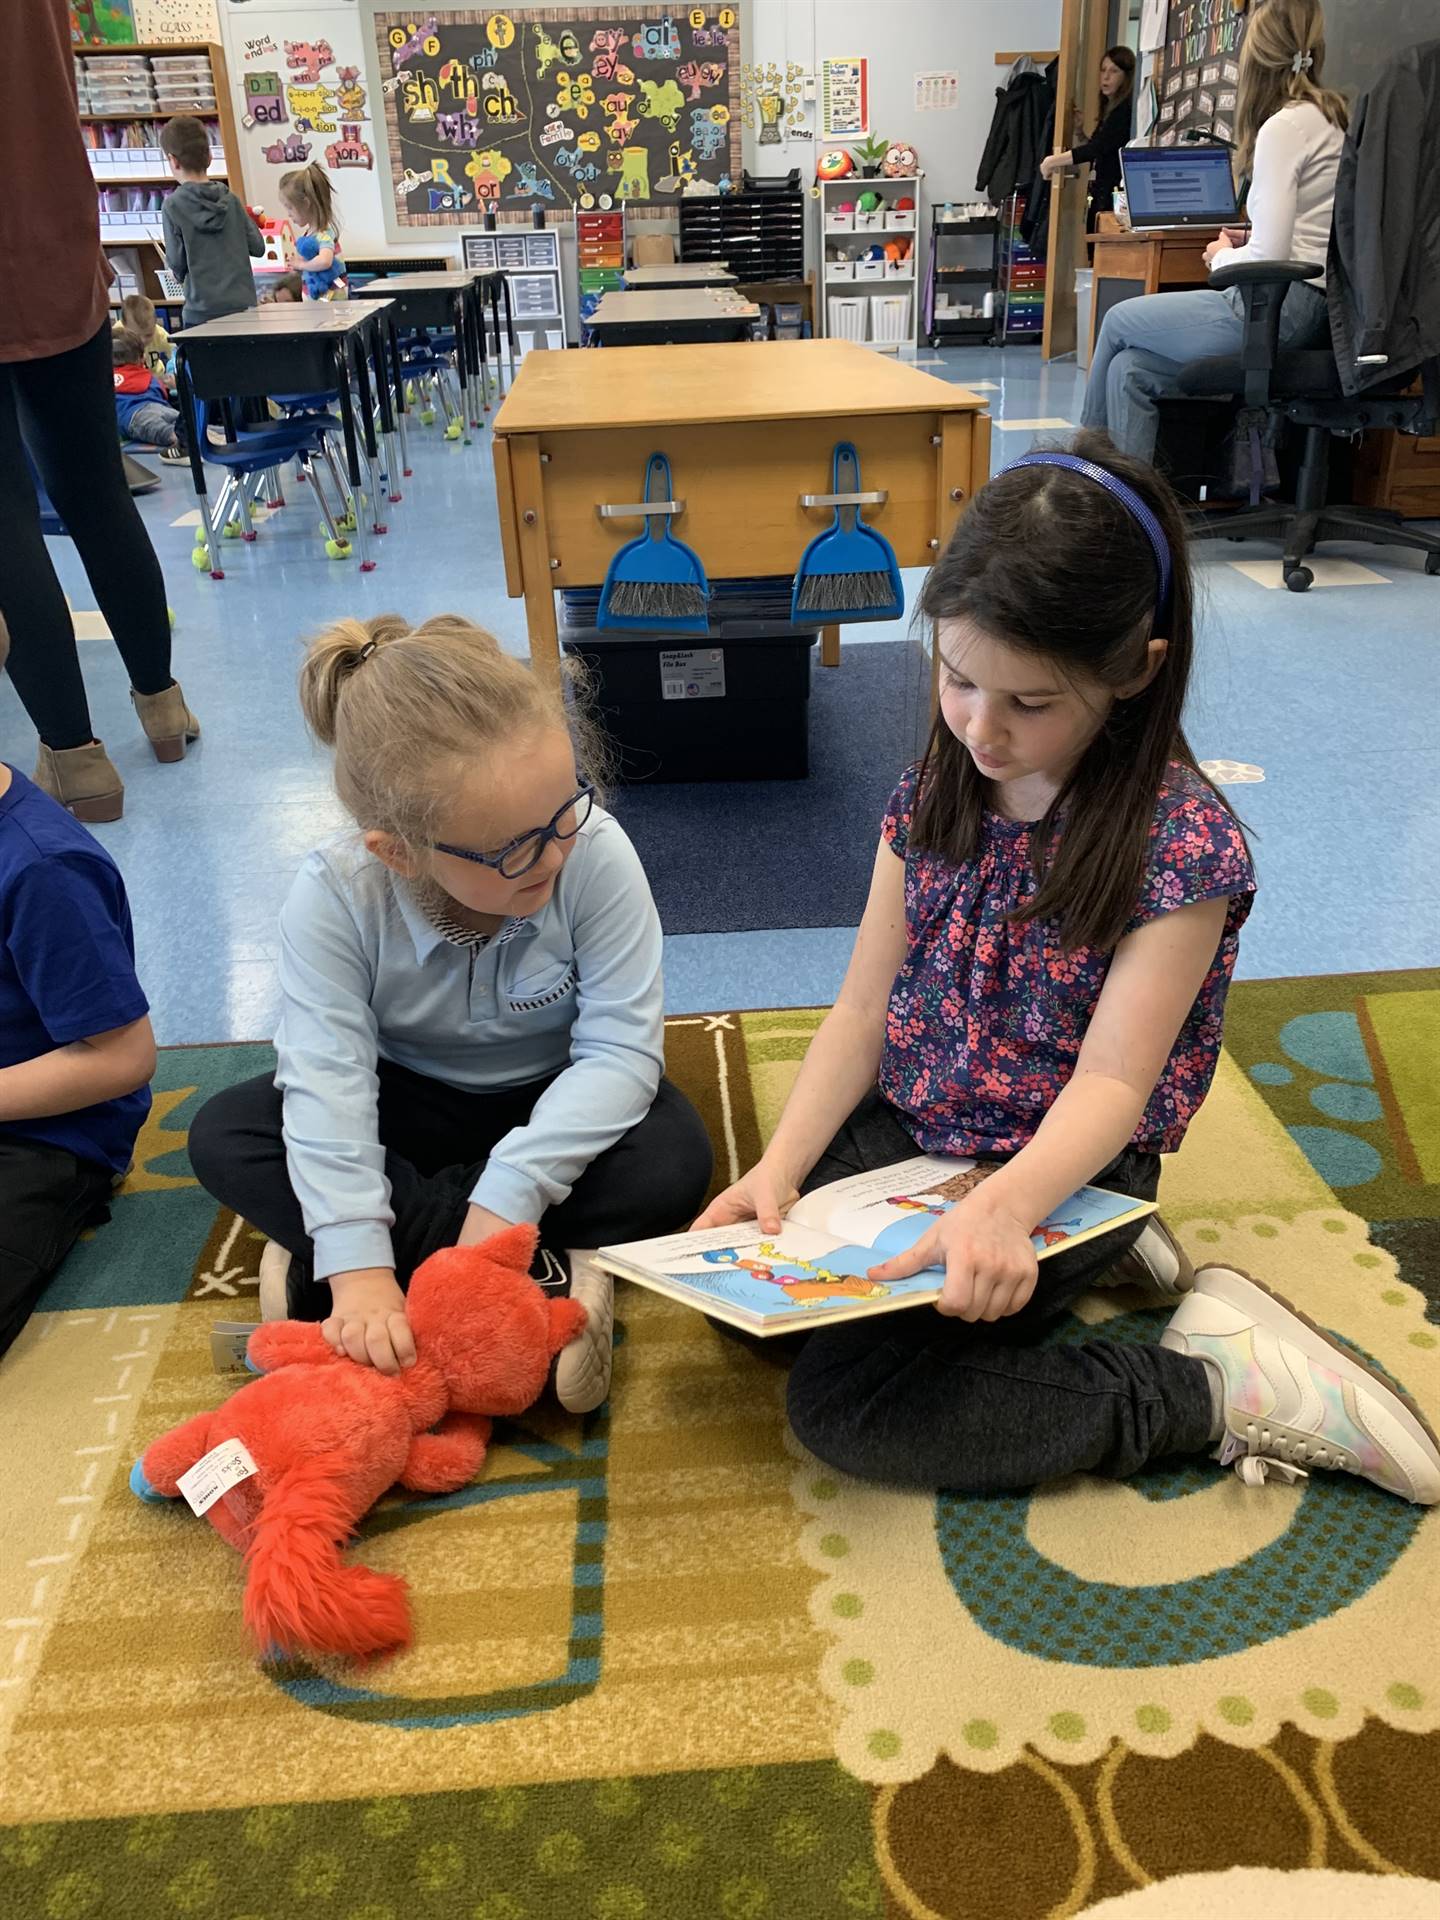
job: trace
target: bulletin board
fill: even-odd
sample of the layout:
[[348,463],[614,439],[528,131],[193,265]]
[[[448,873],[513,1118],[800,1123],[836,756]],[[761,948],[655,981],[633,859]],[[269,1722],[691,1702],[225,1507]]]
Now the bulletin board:
[[474,225],[479,211],[528,215],[535,204],[560,209],[678,197],[683,190],[712,191],[741,176],[740,35],[736,6],[543,9],[375,13],[374,28],[396,218],[402,228]]
[[1152,133],[1154,144],[1164,147],[1174,146],[1183,134],[1212,135],[1233,141],[1241,43],[1247,16],[1246,0],[1186,0],[1169,8],[1166,36],[1155,71],[1158,106]]

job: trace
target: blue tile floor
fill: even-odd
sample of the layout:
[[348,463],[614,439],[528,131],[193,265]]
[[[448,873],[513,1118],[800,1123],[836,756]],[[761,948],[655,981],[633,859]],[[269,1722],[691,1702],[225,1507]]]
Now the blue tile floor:
[[[312,508],[295,500],[248,546],[226,542],[227,579],[216,583],[190,566],[194,505],[187,473],[163,469],[161,489],[139,502],[164,567],[176,616],[175,669],[207,731],[180,767],[155,764],[134,721],[121,662],[106,638],[80,642],[96,725],[127,783],[125,819],[98,831],[123,868],[134,906],[140,966],[162,1044],[266,1038],[276,1026],[275,921],[290,878],[305,850],[343,823],[323,755],[307,741],[293,691],[304,636],[334,616],[396,608],[412,619],[455,608],[491,627],[518,654],[526,649],[522,603],[505,598],[487,433],[463,448],[417,427],[412,442],[413,471],[370,576],[324,557]],[[1423,577],[1418,556],[1362,547],[1335,549],[1355,574],[1296,597],[1237,571],[1236,562],[1272,560],[1272,550],[1217,543],[1199,548],[1202,597],[1199,665],[1188,724],[1197,754],[1262,771],[1231,794],[1254,834],[1262,888],[1241,947],[1240,970],[1250,977],[1419,966],[1440,960],[1440,744],[1440,582]],[[672,1010],[821,1003],[834,996],[850,949],[851,928],[671,937],[667,942],[667,999]],[[994,464],[1000,466],[1050,431],[1027,423],[1076,420],[1082,379],[1071,363],[1042,364],[1035,348],[953,350],[921,361],[942,377],[981,383],[995,421]],[[35,739],[8,683],[0,684],[0,755],[29,771]],[[77,614],[94,609],[89,588],[68,541],[51,542],[56,564]],[[899,625],[851,630],[847,645],[903,636]]]

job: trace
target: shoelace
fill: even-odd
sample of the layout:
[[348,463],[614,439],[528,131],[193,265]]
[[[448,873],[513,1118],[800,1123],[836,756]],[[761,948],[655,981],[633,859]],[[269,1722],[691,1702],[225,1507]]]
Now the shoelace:
[[1342,1449],[1307,1442],[1250,1425],[1244,1438],[1229,1432],[1215,1457],[1222,1466],[1234,1465],[1237,1475],[1246,1486],[1261,1487],[1272,1476],[1290,1485],[1308,1478],[1308,1471],[1297,1462],[1306,1461],[1319,1467],[1354,1470],[1349,1457]]

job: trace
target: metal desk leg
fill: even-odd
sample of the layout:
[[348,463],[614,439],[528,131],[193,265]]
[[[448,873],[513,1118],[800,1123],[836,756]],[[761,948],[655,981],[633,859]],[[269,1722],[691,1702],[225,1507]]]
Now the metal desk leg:
[[[378,517],[381,510],[382,481],[377,472],[379,449],[374,426],[375,401],[371,391],[369,365],[364,342],[357,336],[354,342],[354,371],[359,394],[359,414],[363,445],[370,482],[370,505],[372,513],[372,530],[377,534],[385,534],[388,528]],[[357,522],[361,511],[357,503]]]
[[412,472],[408,451],[406,417],[408,409],[405,393],[405,382],[399,343],[399,333],[392,316],[385,314],[383,320],[388,351],[400,448],[401,470],[403,477],[410,478]]
[[206,559],[211,578],[219,580],[225,576],[219,562],[221,551],[207,490],[200,444],[200,428],[188,361],[182,343],[177,343],[176,374],[177,395],[186,431],[192,479],[204,527]]
[[470,445],[469,432],[472,423],[469,395],[468,309],[464,293],[456,291],[453,316],[456,345],[455,357],[460,389],[460,412],[463,442]]
[[371,364],[375,381],[376,395],[385,445],[384,473],[388,484],[388,497],[391,502],[399,502],[402,496],[398,488],[397,444],[395,429],[395,405],[391,390],[381,313],[377,310],[371,332]]
[[335,383],[338,390],[349,480],[354,503],[357,542],[360,556],[360,571],[373,571],[375,564],[369,549],[369,538],[361,506],[362,483],[354,402],[343,353],[337,346],[335,353]]
[[[472,317],[472,331],[477,363],[477,375],[483,410],[487,414],[490,410],[490,381],[482,287],[482,282],[472,282],[470,301]],[[483,425],[482,421],[477,420],[471,423],[476,426]]]

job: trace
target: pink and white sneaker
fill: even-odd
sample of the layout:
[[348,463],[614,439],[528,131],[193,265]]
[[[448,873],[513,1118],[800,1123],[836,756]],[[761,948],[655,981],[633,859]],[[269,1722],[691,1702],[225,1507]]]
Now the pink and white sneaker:
[[1245,1485],[1259,1485],[1272,1475],[1294,1482],[1312,1467],[1352,1472],[1420,1505],[1440,1503],[1440,1443],[1412,1399],[1281,1298],[1237,1269],[1206,1265],[1160,1337],[1163,1346],[1201,1360],[1222,1375],[1225,1431],[1216,1456],[1222,1464],[1233,1464]]

